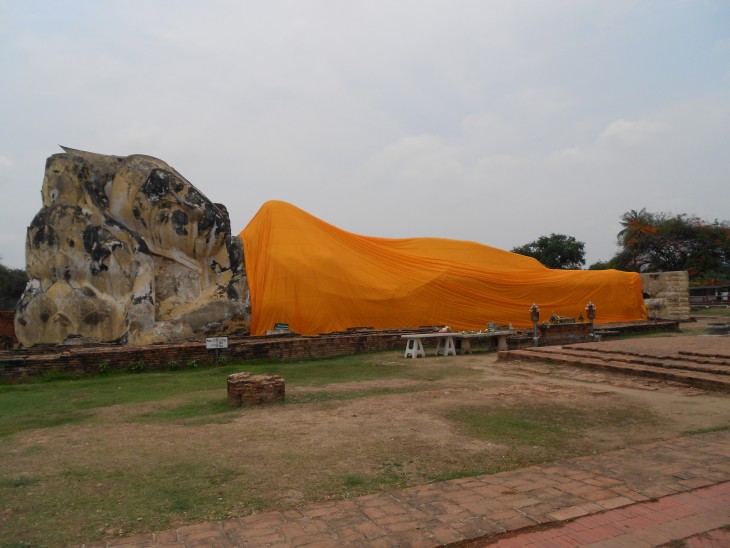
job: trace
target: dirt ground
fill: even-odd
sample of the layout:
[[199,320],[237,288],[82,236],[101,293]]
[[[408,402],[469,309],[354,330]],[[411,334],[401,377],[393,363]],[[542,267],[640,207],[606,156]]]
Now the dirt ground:
[[[317,387],[287,387],[287,397],[304,403],[240,409],[207,419],[141,423],[136,417],[180,404],[169,400],[144,405],[109,407],[97,411],[93,422],[30,431],[16,438],[12,451],[2,451],[3,467],[18,476],[38,479],[26,488],[25,499],[7,505],[5,519],[27,519],[29,532],[42,511],[53,520],[70,529],[60,537],[81,540],[159,529],[186,522],[244,515],[260,509],[285,508],[325,498],[353,496],[390,488],[421,484],[466,475],[496,472],[575,455],[597,453],[730,425],[730,396],[655,380],[582,370],[564,366],[496,361],[496,353],[477,353],[471,356],[429,357],[407,362],[425,373],[451,368],[454,374],[441,380],[404,379],[341,383]],[[401,351],[375,354],[379,364],[385,368],[404,363]],[[492,429],[480,430],[480,424],[494,421]],[[82,496],[65,499],[58,491]]]

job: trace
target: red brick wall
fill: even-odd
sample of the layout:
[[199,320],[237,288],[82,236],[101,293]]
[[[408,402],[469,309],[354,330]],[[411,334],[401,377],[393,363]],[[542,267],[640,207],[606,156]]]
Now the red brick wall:
[[10,311],[0,311],[0,334],[7,335],[15,338],[14,319],[14,312]]
[[[215,362],[215,350],[207,350],[204,341],[175,344],[162,344],[139,347],[107,344],[90,347],[74,346],[49,346],[0,352],[0,382],[19,383],[31,377],[55,371],[77,374],[97,374],[103,371],[118,371],[134,369],[161,370],[187,366],[191,360],[201,364],[211,364]],[[313,337],[285,336],[229,338],[229,348],[220,350],[220,355],[230,362],[240,362],[258,359],[274,358],[284,360],[296,360],[329,357],[392,349],[405,349],[405,343],[401,336],[403,332],[413,333],[434,331],[432,326],[417,329],[394,331],[355,330],[351,332]],[[540,345],[573,342],[587,333],[588,325],[564,324],[540,330]],[[678,321],[660,321],[656,327],[653,322],[641,322],[634,324],[611,325],[610,329],[625,331],[637,331],[657,328],[661,329],[678,330]],[[510,348],[532,345],[531,333],[524,332],[519,336],[509,339]],[[425,344],[435,344],[435,339]],[[610,326],[604,324],[599,327],[606,328]]]
[[0,349],[10,349],[15,347],[18,342],[15,335],[14,322],[14,312],[10,311],[0,311]]
[[[103,371],[141,370],[161,370],[187,366],[188,362],[194,361],[200,364],[214,364],[216,351],[207,349],[204,341],[175,344],[161,344],[139,347],[116,345],[102,345],[90,347],[50,346],[0,352],[0,382],[19,383],[31,377],[54,371],[76,374],[97,374]],[[231,362],[270,358],[293,360],[329,357],[405,347],[400,331],[372,331],[366,332],[335,334],[315,337],[286,336],[229,338],[229,347],[218,351],[220,356]]]

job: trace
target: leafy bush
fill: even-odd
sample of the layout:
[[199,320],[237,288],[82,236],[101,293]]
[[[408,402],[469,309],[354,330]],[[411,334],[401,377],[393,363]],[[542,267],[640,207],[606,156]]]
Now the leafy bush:
[[146,364],[145,364],[144,360],[140,359],[141,360],[136,360],[131,362],[128,367],[128,371],[135,373],[139,373],[143,372],[146,368]]

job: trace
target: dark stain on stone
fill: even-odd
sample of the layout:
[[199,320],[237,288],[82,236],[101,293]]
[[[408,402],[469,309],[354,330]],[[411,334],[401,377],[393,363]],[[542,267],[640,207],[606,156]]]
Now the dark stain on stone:
[[112,344],[126,345],[128,343],[129,339],[129,333],[125,332],[122,336],[115,340],[111,341]]
[[190,185],[187,192],[183,198],[184,203],[192,207],[199,208],[205,207],[207,205],[212,205],[206,199],[194,186]]
[[138,305],[147,302],[154,305],[154,301],[151,295],[148,292],[148,294],[137,296],[132,299],[132,304],[134,305]]
[[98,208],[103,209],[108,208],[109,203],[109,199],[105,191],[106,184],[113,179],[113,175],[109,171],[109,166],[105,163],[91,163],[84,158],[75,158],[74,171],[85,193]]
[[202,217],[198,223],[199,231],[201,233],[209,230],[215,225],[216,221],[216,217],[214,212],[212,208],[206,208],[203,213]]
[[229,258],[229,268],[236,274],[242,272],[244,265],[244,259],[241,239],[235,236],[228,235],[226,238],[226,247]]
[[138,207],[134,207],[132,211],[134,218],[145,228],[147,228],[147,225],[145,219],[144,219],[140,210]]
[[32,243],[33,247],[38,248],[45,245],[49,247],[56,247],[58,243],[58,238],[56,233],[50,224],[50,218],[51,208],[43,208],[33,219],[28,230],[30,235],[32,233]]
[[105,213],[104,218],[106,225],[112,228],[118,229],[119,232],[127,234],[133,238],[137,246],[137,251],[147,254],[149,254],[149,249],[143,238],[136,232],[128,228]]
[[105,318],[103,314],[97,310],[86,315],[83,319],[83,323],[87,325],[97,325],[103,322]]
[[101,226],[87,225],[82,234],[84,246],[84,250],[88,253],[91,259],[90,269],[93,275],[97,275],[101,272],[108,270],[108,267],[104,262],[112,253],[116,247],[121,246],[121,242],[113,240],[112,234],[105,228]]
[[95,291],[91,288],[87,286],[82,289],[83,294],[88,297],[93,298],[97,298],[97,295]]
[[140,190],[147,198],[151,202],[158,202],[166,195],[167,195],[170,189],[170,180],[174,179],[174,175],[167,171],[158,168],[151,171],[146,181],[142,186]]
[[188,235],[187,226],[189,224],[189,220],[187,215],[184,211],[180,210],[176,210],[172,212],[171,223],[175,231],[179,235]]

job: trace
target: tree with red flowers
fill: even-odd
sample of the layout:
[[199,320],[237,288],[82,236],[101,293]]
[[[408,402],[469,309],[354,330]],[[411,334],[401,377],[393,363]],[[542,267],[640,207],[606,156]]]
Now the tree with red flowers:
[[688,271],[692,283],[699,285],[708,285],[730,279],[730,224],[726,221],[707,222],[696,216],[684,214],[650,213],[643,208],[639,211],[631,210],[622,216],[621,224],[623,228],[618,234],[618,243],[621,249],[617,255],[609,261],[607,266],[621,270],[641,272]]

